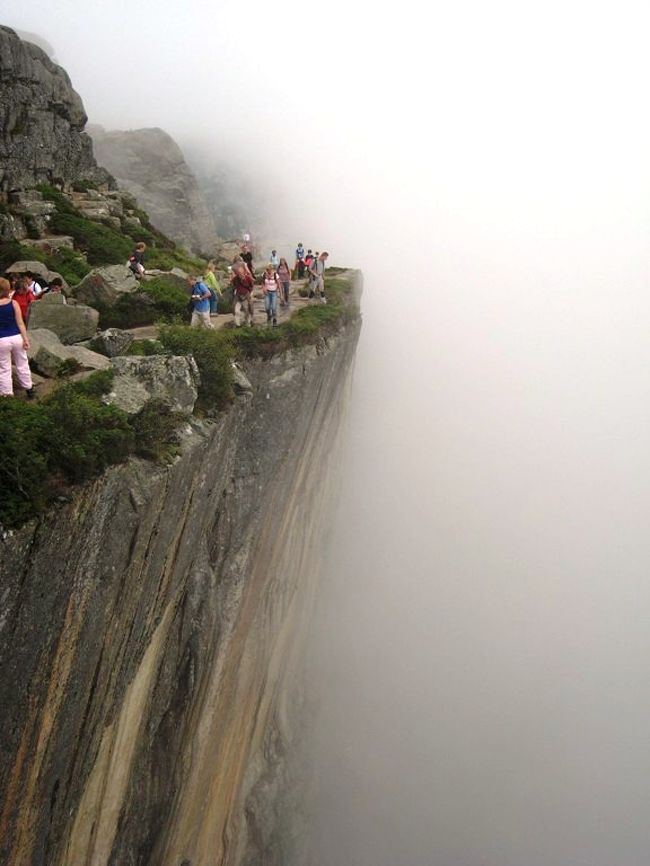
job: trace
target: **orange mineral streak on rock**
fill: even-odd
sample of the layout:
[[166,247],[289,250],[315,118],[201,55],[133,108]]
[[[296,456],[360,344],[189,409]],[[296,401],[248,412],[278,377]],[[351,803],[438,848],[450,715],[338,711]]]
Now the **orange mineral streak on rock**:
[[[87,592],[78,597],[74,592],[69,600],[61,633],[48,677],[49,685],[46,697],[40,712],[40,719],[33,724],[39,726],[35,747],[29,763],[28,772],[20,791],[21,806],[14,841],[10,851],[7,866],[33,866],[34,829],[41,810],[39,777],[59,711],[66,696],[70,674],[75,656],[78,635],[84,619],[87,601]],[[29,740],[23,737],[21,746]],[[16,782],[21,777],[17,773]],[[34,716],[38,718],[36,710]]]

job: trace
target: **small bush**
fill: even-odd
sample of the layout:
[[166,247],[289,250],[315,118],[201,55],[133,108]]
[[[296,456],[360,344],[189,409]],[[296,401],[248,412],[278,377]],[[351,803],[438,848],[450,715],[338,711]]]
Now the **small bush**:
[[57,372],[57,378],[67,378],[81,371],[82,368],[80,362],[75,358],[71,357],[63,360],[59,366]]
[[223,408],[233,397],[233,374],[231,362],[235,354],[232,341],[231,332],[218,331],[175,325],[160,327],[160,343],[174,355],[193,355],[199,368],[201,376],[197,407],[206,413]]
[[53,216],[51,223],[52,228],[56,231],[73,237],[75,244],[85,252],[89,263],[95,265],[109,264],[126,261],[132,250],[133,244],[131,238],[123,236],[111,227],[75,214],[59,212]]
[[162,354],[166,353],[163,345],[159,340],[151,339],[145,339],[143,340],[134,340],[127,351],[127,355],[136,356],[148,356]]
[[189,318],[188,314],[190,293],[176,282],[161,277],[141,282],[141,290],[151,298],[156,315],[156,319],[161,318],[173,319],[175,316],[184,319]]
[[178,427],[185,417],[180,413],[173,412],[167,404],[162,401],[150,400],[135,417],[132,422],[135,438],[135,451],[139,456],[158,462],[170,462],[178,452]]

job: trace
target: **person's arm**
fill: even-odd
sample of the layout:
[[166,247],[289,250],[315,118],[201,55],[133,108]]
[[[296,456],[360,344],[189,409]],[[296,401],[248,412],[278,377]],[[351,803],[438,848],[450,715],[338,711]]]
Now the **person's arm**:
[[23,340],[23,346],[25,350],[29,350],[30,346],[26,328],[24,322],[21,309],[19,305],[16,301],[12,300],[16,322]]

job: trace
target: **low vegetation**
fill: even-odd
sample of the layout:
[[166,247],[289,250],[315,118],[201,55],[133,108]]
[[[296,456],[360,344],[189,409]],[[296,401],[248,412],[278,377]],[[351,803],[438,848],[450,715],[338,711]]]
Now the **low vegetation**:
[[63,384],[47,397],[37,403],[8,399],[0,400],[0,438],[3,443],[3,456],[0,462],[0,523],[6,528],[16,527],[40,513],[55,500],[67,497],[72,486],[97,477],[109,466],[123,461],[133,453],[157,461],[173,458],[177,444],[176,433],[180,417],[165,406],[152,401],[137,415],[131,418],[119,409],[102,402],[101,397],[111,389],[113,370],[96,372],[83,382]]

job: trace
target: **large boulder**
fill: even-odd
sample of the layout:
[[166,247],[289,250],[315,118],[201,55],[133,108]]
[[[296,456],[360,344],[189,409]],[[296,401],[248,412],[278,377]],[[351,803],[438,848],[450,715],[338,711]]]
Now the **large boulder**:
[[100,314],[93,308],[83,304],[67,305],[63,294],[48,293],[30,307],[30,329],[46,329],[55,333],[63,344],[74,344],[90,338],[96,334]]
[[111,306],[115,304],[121,296],[137,293],[139,284],[131,270],[125,265],[111,265],[94,270],[83,279],[72,291],[73,296],[83,302],[90,305]]
[[154,399],[164,402],[174,411],[191,415],[196,401],[200,377],[197,365],[192,356],[159,356],[145,357],[114,357],[111,362],[115,371],[111,392],[102,398],[105,402],[117,406],[129,414],[137,414],[149,400]]
[[168,271],[157,269],[148,269],[143,277],[143,282],[156,278],[162,278],[167,282],[175,284],[186,291],[187,287],[187,281],[188,273],[179,268],[174,268]]
[[60,371],[64,362],[72,363],[71,359],[77,362],[79,370],[96,370],[105,369],[111,365],[109,359],[102,355],[78,346],[67,346],[61,343],[56,334],[46,329],[38,329],[28,332],[30,347],[27,353],[33,368],[42,375],[51,378],[56,377]]
[[6,274],[15,273],[22,274],[31,273],[45,281],[49,284],[56,276],[62,280],[63,288],[67,291],[69,288],[67,283],[58,272],[49,270],[44,263],[34,260],[20,260],[13,263],[10,267],[5,270]]
[[89,343],[89,348],[104,355],[109,358],[124,355],[134,340],[134,336],[130,332],[115,328],[110,328],[101,332],[91,339]]

